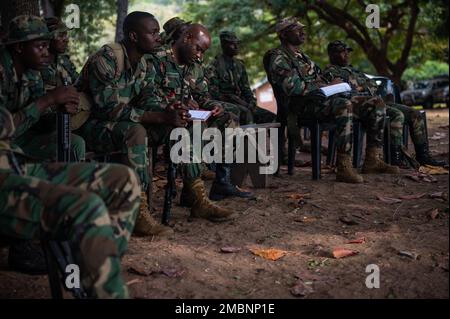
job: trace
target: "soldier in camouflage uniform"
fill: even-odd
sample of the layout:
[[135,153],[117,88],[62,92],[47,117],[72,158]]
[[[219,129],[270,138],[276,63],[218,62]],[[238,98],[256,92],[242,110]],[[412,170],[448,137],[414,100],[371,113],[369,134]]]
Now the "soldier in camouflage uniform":
[[[212,111],[212,117],[207,121],[206,126],[218,128],[224,137],[225,128],[237,126],[237,119],[232,113],[224,111],[224,103],[211,99],[208,89],[208,83],[201,62],[204,52],[209,48],[211,41],[208,31],[203,26],[196,24],[189,24],[184,32],[173,38],[171,46],[167,46],[165,50],[161,50],[151,57],[157,73],[155,82],[160,98],[168,103],[172,101],[181,100],[191,109],[203,109]],[[210,193],[210,200],[220,200],[229,196],[236,196],[246,198],[252,198],[253,194],[241,191],[230,182],[230,165],[225,163],[216,163],[216,175]],[[192,189],[184,187],[181,199],[182,205],[190,206],[187,200],[190,196]]]
[[[48,125],[41,125],[39,120],[58,106],[63,105],[68,113],[76,113],[78,102],[78,95],[74,87],[70,86],[65,87],[59,86],[50,91],[45,90],[43,81],[39,71],[48,67],[48,50],[49,40],[52,36],[43,20],[37,17],[23,15],[15,18],[11,22],[8,38],[5,42],[5,48],[0,50],[0,84],[2,104],[13,114],[16,124],[16,132],[15,141],[28,155],[42,159],[54,159],[56,155],[56,128],[53,122]],[[78,136],[72,134],[72,154],[79,159],[83,159],[85,151],[84,141]],[[39,51],[40,55],[36,61],[32,59],[35,51]]]
[[235,58],[239,53],[239,45],[240,41],[234,33],[230,31],[221,31],[220,38],[223,54],[217,56],[210,64],[207,69],[207,75],[209,82],[209,88],[212,98],[216,100],[232,103],[238,107],[240,112],[240,124],[259,123],[273,122],[275,118],[274,114],[263,109],[257,107],[255,98],[251,90],[245,66],[242,60]]
[[0,235],[19,240],[30,240],[41,235],[49,235],[50,239],[68,241],[73,250],[76,263],[80,268],[81,283],[91,297],[102,298],[125,298],[129,295],[121,274],[120,259],[125,253],[135,221],[139,203],[139,183],[136,175],[131,169],[121,165],[101,165],[82,163],[67,164],[59,163],[26,163],[27,158],[22,151],[11,143],[14,136],[15,126],[13,116],[0,104]]
[[[326,81],[322,78],[320,68],[306,55],[298,47],[305,41],[304,26],[294,18],[287,18],[279,22],[276,26],[276,30],[280,38],[281,46],[266,53],[264,60],[264,65],[270,82],[274,91],[279,109],[284,109],[291,114],[288,118],[288,130],[291,136],[298,134],[296,116],[307,118],[313,118],[335,122],[336,126],[337,162],[337,181],[353,183],[360,183],[364,180],[352,167],[351,159],[352,119],[357,118],[361,120],[367,131],[367,144],[365,161],[362,169],[362,173],[399,173],[398,168],[385,164],[380,157],[382,147],[385,106],[378,98],[368,99],[357,97],[349,98],[338,96],[332,96],[327,99],[319,89],[327,85]],[[335,81],[328,84],[334,84],[339,81]]]
[[[429,151],[426,128],[424,121],[419,112],[407,106],[391,102],[386,102],[387,108],[387,115],[389,115],[391,120],[391,164],[403,167],[402,144],[403,125],[405,122],[410,126],[411,137],[415,147],[417,161],[422,165],[429,164],[427,165],[441,166],[446,164],[445,161],[438,161],[433,159]],[[350,84],[356,94],[366,94],[369,96],[375,96],[377,89],[376,84],[362,72],[354,68],[349,62],[349,53],[353,50],[347,44],[338,40],[329,43],[328,48],[329,59],[331,64],[324,71],[324,75],[328,80],[339,79]]]

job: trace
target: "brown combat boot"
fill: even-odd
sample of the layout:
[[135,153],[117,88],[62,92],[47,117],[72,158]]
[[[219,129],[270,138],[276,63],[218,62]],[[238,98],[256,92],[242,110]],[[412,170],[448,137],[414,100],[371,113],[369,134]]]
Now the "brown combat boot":
[[165,226],[158,222],[151,216],[148,205],[147,196],[146,192],[141,192],[141,203],[137,219],[136,220],[134,231],[134,234],[140,236],[164,236],[173,234],[173,230],[169,227]]
[[366,147],[366,155],[362,169],[362,174],[378,174],[382,173],[393,174],[399,174],[400,172],[399,167],[390,165],[385,163],[381,158],[381,152],[382,152],[381,148],[373,147]]
[[345,153],[337,153],[337,164],[336,181],[340,182],[349,183],[363,183],[363,177],[357,173],[353,167],[350,155]]
[[233,219],[237,216],[232,211],[228,209],[222,208],[214,204],[206,195],[205,187],[203,182],[199,177],[189,185],[190,191],[192,193],[194,200],[193,205],[191,209],[191,217],[205,218],[213,222],[221,222]]

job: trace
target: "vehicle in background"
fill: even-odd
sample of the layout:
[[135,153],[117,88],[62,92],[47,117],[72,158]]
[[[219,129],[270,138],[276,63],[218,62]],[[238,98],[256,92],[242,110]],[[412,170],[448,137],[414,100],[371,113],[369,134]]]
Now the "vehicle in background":
[[400,91],[398,87],[390,78],[383,76],[374,75],[366,74],[366,76],[367,76],[375,82],[378,88],[376,93],[382,97],[387,101],[391,101],[397,103],[402,103],[401,98]]
[[446,103],[448,108],[449,79],[448,76],[446,77],[440,77],[425,81],[421,81],[414,83],[413,89],[407,90],[401,92],[401,98],[404,104],[409,106],[422,105],[424,109],[432,109],[435,103]]

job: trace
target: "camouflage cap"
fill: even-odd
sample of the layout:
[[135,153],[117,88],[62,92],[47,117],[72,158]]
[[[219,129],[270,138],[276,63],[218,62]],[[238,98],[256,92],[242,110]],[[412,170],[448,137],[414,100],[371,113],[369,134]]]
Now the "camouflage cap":
[[50,32],[65,32],[69,30],[69,29],[65,24],[63,21],[56,17],[49,17],[44,19]]
[[288,28],[295,26],[305,27],[305,25],[304,25],[298,21],[298,19],[294,17],[288,17],[290,18],[285,18],[281,20],[276,24],[275,29],[276,32],[279,33]]
[[47,26],[43,18],[31,15],[21,15],[12,19],[9,25],[9,31],[8,36],[4,43],[5,44],[10,44],[38,39],[50,39],[53,37],[53,33],[49,31]]
[[225,31],[227,30],[220,32],[219,36],[221,41],[234,42],[240,42],[239,38],[237,37],[235,33],[231,31]]
[[327,47],[328,53],[336,52],[340,52],[345,50],[349,51],[353,51],[354,50],[350,47],[344,42],[340,40],[335,40],[337,41],[330,42]]
[[184,25],[191,24],[191,21],[186,21],[178,17],[174,17],[170,19],[163,25],[163,28],[165,32],[167,38],[171,38],[171,37],[176,30],[181,26]]

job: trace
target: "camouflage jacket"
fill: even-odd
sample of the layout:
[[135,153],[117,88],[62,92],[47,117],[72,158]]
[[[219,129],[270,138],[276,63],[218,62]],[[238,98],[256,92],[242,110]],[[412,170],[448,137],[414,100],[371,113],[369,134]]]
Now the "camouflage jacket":
[[47,69],[41,71],[42,76],[46,90],[51,90],[66,83],[69,85],[73,85],[77,79],[79,75],[74,65],[67,54],[56,55],[56,62],[52,62]]
[[37,99],[45,94],[44,85],[42,78],[39,72],[34,70],[29,69],[25,71],[20,80],[16,73],[11,56],[7,49],[0,50],[0,107],[6,108],[12,115],[15,127],[15,138],[23,134],[39,120],[41,114],[37,107],[36,103]]
[[359,93],[365,93],[370,95],[374,95],[377,91],[377,87],[375,83],[362,72],[354,68],[350,65],[345,67],[334,65],[328,65],[325,69],[323,73],[325,78],[329,81],[336,79],[340,79],[345,82],[346,82],[351,86],[352,90],[356,91]]
[[143,114],[145,110],[139,107],[137,101],[141,96],[144,91],[153,92],[154,88],[153,84],[155,75],[153,65],[148,63],[144,55],[134,68],[130,62],[124,45],[120,43],[124,58],[123,65],[123,70],[119,70],[119,63],[113,49],[108,45],[103,46],[98,52],[91,56],[86,64],[83,68],[80,80],[79,87],[91,97],[93,101],[92,112],[91,117],[95,119],[113,122],[126,121],[140,122]]
[[164,50],[160,50],[155,54],[149,56],[148,59],[154,65],[156,72],[155,83],[156,91],[162,102],[161,106],[169,105],[177,101],[184,99],[193,99],[199,104],[200,108],[208,110],[213,108],[217,105],[220,105],[220,102],[212,100],[208,90],[208,82],[201,62],[197,62],[190,65],[178,65],[173,55],[171,47],[165,47]]
[[216,57],[210,64],[207,69],[207,75],[209,83],[209,91],[212,97],[212,98],[220,100],[222,95],[235,95],[251,105],[256,105],[256,100],[251,90],[245,66],[242,60],[227,57],[223,54]]

